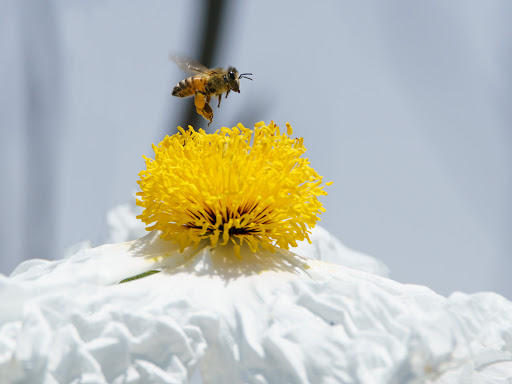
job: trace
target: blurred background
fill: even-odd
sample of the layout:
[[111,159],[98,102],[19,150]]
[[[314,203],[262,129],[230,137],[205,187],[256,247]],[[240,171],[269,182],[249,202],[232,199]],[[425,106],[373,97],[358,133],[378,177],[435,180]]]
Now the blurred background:
[[206,121],[189,112],[194,101],[170,96],[173,86],[186,77],[168,58],[170,52],[193,57],[211,67],[234,65],[241,72],[253,72],[254,81],[241,80],[241,94],[231,94],[215,112],[209,131],[241,122],[249,128],[257,121],[291,122],[296,136],[303,136],[313,168],[333,183],[323,201],[327,210],[320,223],[348,246],[379,258],[391,268],[391,277],[401,282],[424,284],[442,294],[494,290],[512,299],[512,71],[512,1],[335,1],[309,2],[265,1],[153,1],[149,4],[133,1],[56,1],[4,0],[0,5],[0,213],[0,272],[8,275],[24,258],[61,258],[69,246],[87,239],[98,245],[106,232],[105,214],[111,207],[133,200],[139,171],[144,168],[143,155],[152,156],[151,144],[174,132],[178,124],[206,128]]

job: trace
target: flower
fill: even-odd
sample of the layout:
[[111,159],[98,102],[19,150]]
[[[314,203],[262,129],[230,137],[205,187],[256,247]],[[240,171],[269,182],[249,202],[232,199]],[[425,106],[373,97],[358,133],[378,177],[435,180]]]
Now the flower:
[[276,246],[285,249],[297,246],[297,241],[308,240],[309,229],[314,227],[324,209],[317,197],[326,194],[321,177],[310,167],[308,159],[301,157],[306,150],[301,139],[291,139],[292,127],[287,123],[287,134],[281,134],[279,127],[272,122],[267,126],[262,122],[255,124],[254,132],[240,124],[232,129],[224,128],[212,134],[208,134],[203,130],[195,131],[191,126],[188,132],[179,127],[179,133],[166,138],[157,146],[153,145],[156,159],[145,158],[147,169],[140,173],[138,205],[145,209],[138,217],[148,225],[147,230],[160,230],[162,238],[178,243],[181,251],[192,244],[197,246],[206,239],[211,246],[233,244],[236,255],[240,257],[240,248],[245,242],[253,253],[261,248],[274,252]]
[[[0,274],[0,378],[7,383],[43,382],[48,383],[88,382],[93,383],[238,383],[499,382],[512,378],[512,302],[492,292],[469,295],[458,293],[445,298],[422,286],[401,284],[378,274],[386,274],[386,267],[372,258],[349,251],[323,229],[313,227],[322,208],[315,197],[323,194],[321,180],[300,156],[303,152],[302,142],[281,134],[275,125],[257,125],[253,145],[249,146],[250,131],[240,126],[211,135],[191,130],[164,140],[142,175],[138,204],[145,208],[140,216],[152,231],[142,238],[121,243],[76,249],[68,258],[56,261],[31,260],[21,264],[8,279]],[[129,206],[108,215],[115,237],[123,241],[141,230]],[[298,242],[300,256],[285,249]],[[142,274],[146,277],[119,284],[125,278]],[[299,176],[288,178],[275,170],[287,170]],[[206,172],[210,149],[216,160]],[[246,172],[253,161],[260,166]],[[258,153],[267,160],[250,158]],[[158,268],[162,273],[145,273]],[[290,192],[282,195],[278,186]]]

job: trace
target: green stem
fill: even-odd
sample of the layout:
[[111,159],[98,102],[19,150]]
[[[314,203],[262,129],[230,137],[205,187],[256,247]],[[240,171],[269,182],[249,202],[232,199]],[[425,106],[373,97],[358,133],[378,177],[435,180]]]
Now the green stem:
[[152,270],[138,275],[137,275],[127,278],[119,282],[119,284],[134,280],[146,277],[147,276],[157,273],[161,272],[157,270]]

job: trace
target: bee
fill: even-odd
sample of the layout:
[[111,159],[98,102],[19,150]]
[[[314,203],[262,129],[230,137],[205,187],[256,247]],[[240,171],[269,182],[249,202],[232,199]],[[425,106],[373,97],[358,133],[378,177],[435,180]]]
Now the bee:
[[240,94],[240,79],[245,78],[254,80],[247,76],[253,73],[244,73],[240,74],[235,67],[209,69],[203,65],[192,59],[183,57],[173,56],[169,56],[182,70],[194,76],[192,76],[181,81],[173,88],[172,95],[183,98],[185,97],[194,96],[194,102],[197,113],[209,121],[208,126],[211,124],[213,117],[213,111],[209,104],[212,97],[217,97],[219,108],[222,98],[222,93],[226,93],[226,99],[231,90]]

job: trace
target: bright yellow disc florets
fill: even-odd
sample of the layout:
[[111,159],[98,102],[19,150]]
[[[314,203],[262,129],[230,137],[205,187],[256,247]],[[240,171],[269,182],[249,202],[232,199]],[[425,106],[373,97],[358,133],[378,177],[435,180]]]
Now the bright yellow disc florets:
[[309,228],[314,227],[320,213],[325,211],[317,196],[326,194],[321,183],[322,179],[309,165],[308,159],[300,157],[306,150],[301,139],[291,139],[292,128],[287,124],[288,134],[281,134],[279,128],[272,122],[268,127],[261,122],[255,125],[254,133],[240,124],[232,129],[224,128],[214,134],[207,134],[201,129],[197,132],[191,128],[187,131],[179,127],[180,133],[166,137],[158,146],[152,145],[156,155],[154,160],[145,157],[147,170],[141,171],[139,183],[141,190],[137,204],[145,209],[139,217],[147,226],[147,230],[161,230],[162,238],[180,243],[181,250],[208,238],[212,246],[224,245],[232,241],[237,251],[245,241],[254,253],[261,247],[273,251],[275,246],[287,249],[298,241],[308,239]]

